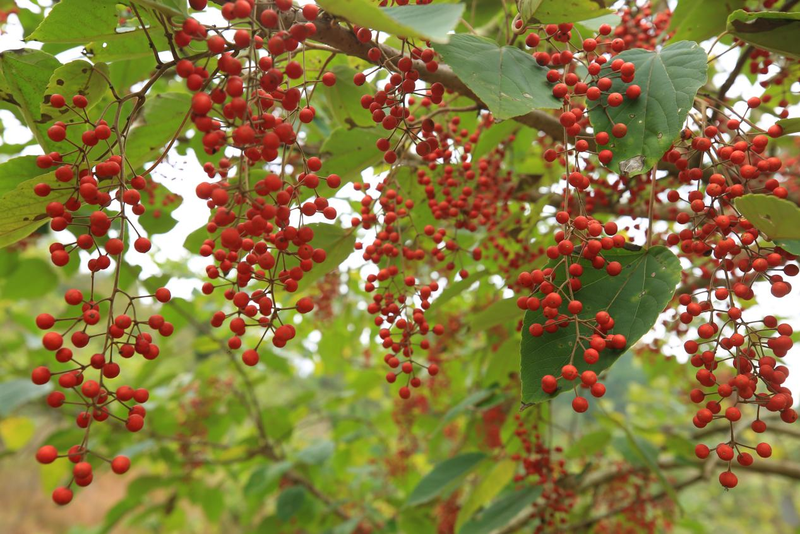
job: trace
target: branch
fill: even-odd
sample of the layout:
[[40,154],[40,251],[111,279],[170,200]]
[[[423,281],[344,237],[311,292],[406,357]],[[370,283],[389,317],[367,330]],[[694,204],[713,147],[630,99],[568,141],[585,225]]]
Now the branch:
[[[384,57],[391,58],[387,66],[396,70],[396,66],[392,63],[392,59],[398,59],[402,56],[400,51],[385,44],[372,42],[362,43],[358,40],[351,30],[339,25],[334,18],[327,14],[323,14],[314,21],[317,31],[310,39],[334,48],[347,55],[357,57],[372,63],[368,56],[368,51],[375,46],[381,49]],[[418,60],[413,60],[414,67],[420,74],[420,79],[429,83],[440,83],[446,88],[472,100],[482,109],[489,109],[486,105],[467,85],[462,82],[448,66],[441,64],[435,72],[429,72],[426,68],[424,63]],[[563,139],[563,128],[556,117],[546,112],[535,110],[527,114],[513,119],[527,126],[538,129],[557,140]],[[302,17],[299,13],[296,17],[286,14],[286,22],[288,26],[294,20],[303,21]]]

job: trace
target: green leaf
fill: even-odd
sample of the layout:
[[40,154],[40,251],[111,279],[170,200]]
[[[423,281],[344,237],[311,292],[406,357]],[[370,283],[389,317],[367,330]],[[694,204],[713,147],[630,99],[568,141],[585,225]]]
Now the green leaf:
[[52,74],[61,64],[56,58],[49,54],[37,50],[25,49],[7,51],[0,53],[0,73],[3,79],[1,85],[5,87],[4,92],[7,91],[13,99],[13,103],[18,107],[27,125],[40,145],[48,152],[56,146],[47,138],[40,111],[40,104],[43,100],[46,88]]
[[117,38],[120,34],[115,33],[119,18],[115,0],[62,0],[55,4],[49,14],[39,25],[33,33],[27,36],[25,40],[34,40],[46,43],[87,43],[94,40]]
[[383,155],[376,147],[376,142],[383,137],[383,133],[376,128],[363,129],[359,128],[349,129],[337,127],[325,141],[321,148],[324,163],[323,171],[328,174],[338,174],[342,180],[342,184],[360,180],[362,171],[382,161]]
[[82,60],[77,60],[61,66],[54,71],[48,82],[40,108],[41,120],[48,122],[59,120],[66,122],[73,122],[78,119],[74,112],[67,106],[56,108],[49,104],[50,98],[53,94],[60,94],[68,99],[76,95],[84,95],[88,101],[87,109],[91,109],[94,105],[98,104],[108,89],[108,84],[106,80],[109,74],[108,66],[103,63],[92,64]]
[[471,492],[461,508],[458,515],[458,519],[457,528],[471,518],[476,511],[496,497],[513,479],[519,463],[509,459],[505,459],[495,464],[490,471]]
[[318,465],[323,464],[326,460],[332,456],[335,450],[335,444],[331,441],[324,440],[315,443],[307,447],[299,452],[296,458],[297,462],[309,465]]
[[310,244],[315,248],[323,248],[327,253],[326,260],[319,264],[315,264],[313,269],[305,274],[299,284],[303,287],[308,287],[314,282],[340,266],[349,256],[353,252],[356,238],[354,229],[345,229],[337,224],[313,223],[306,225],[314,231],[314,237]]
[[470,321],[471,329],[478,331],[483,331],[495,325],[514,322],[519,319],[521,312],[516,303],[517,299],[514,297],[506,299],[503,299],[495,302],[474,315]]
[[43,174],[43,170],[36,165],[37,156],[21,156],[6,161],[0,164],[0,196],[14,189],[17,185],[26,180]]
[[727,19],[727,31],[731,34],[746,42],[759,48],[765,49],[789,57],[800,58],[800,41],[796,38],[800,33],[800,12],[783,12],[765,11],[750,13],[743,10],[736,10]]
[[473,392],[453,407],[442,417],[440,426],[445,424],[451,421],[469,409],[489,398],[494,392],[490,389],[484,389]]
[[520,0],[520,15],[524,21],[535,20],[542,23],[556,23],[581,21],[603,16],[614,12],[605,6],[614,2],[607,0]]
[[36,258],[22,259],[15,270],[2,281],[2,292],[3,298],[15,300],[27,300],[41,297],[53,291],[58,286],[58,278],[46,261]]
[[353,23],[379,31],[402,37],[423,39],[435,42],[447,42],[449,32],[455,29],[465,8],[463,4],[408,5],[399,7],[381,8],[369,0],[318,0],[317,4],[330,13],[340,16]]
[[169,92],[157,94],[148,98],[143,108],[144,124],[132,129],[128,138],[125,155],[135,169],[150,161],[157,159],[162,153],[165,147],[177,132],[182,129],[181,125],[185,125],[190,107],[190,94]]
[[[659,452],[656,446],[652,443],[634,434],[625,422],[625,418],[621,414],[613,413],[605,415],[608,419],[619,427],[624,432],[627,444],[632,454],[623,454],[629,461],[634,462],[637,460],[647,467],[659,480],[665,492],[674,503],[682,510],[681,505],[677,497],[675,489],[668,479],[664,472],[658,464],[658,456]],[[619,451],[623,447],[614,447]]]
[[0,442],[2,442],[5,450],[12,451],[17,451],[26,445],[34,435],[37,427],[33,419],[26,417],[11,417],[0,420]]
[[284,489],[278,497],[276,514],[282,521],[287,521],[293,517],[302,508],[306,493],[305,487],[300,486],[293,486]]
[[699,42],[718,35],[726,30],[726,21],[731,12],[744,7],[745,0],[679,0],[677,7],[673,12],[670,21],[669,31],[676,32],[669,38],[674,42],[686,40]]
[[521,490],[512,492],[494,502],[488,508],[465,524],[458,532],[458,534],[488,534],[506,525],[524,510],[530,506],[538,499],[542,492],[542,486],[530,486]]
[[146,7],[151,8],[168,16],[168,17],[183,16],[188,16],[187,2],[180,0],[136,0],[136,3]]
[[[614,151],[613,168],[622,174],[635,175],[646,172],[653,167],[670,147],[679,134],[699,88],[705,84],[707,79],[707,57],[705,51],[694,42],[682,41],[656,51],[632,49],[619,54],[616,58],[637,65],[634,83],[641,88],[641,95],[635,100],[625,99],[619,107],[607,106],[607,94],[590,109],[589,117],[595,132],[607,132],[611,139],[607,147]],[[627,125],[627,135],[617,140],[611,133],[611,129],[617,122]],[[625,93],[627,85],[615,74],[610,92]],[[611,76],[611,70],[608,64],[601,72],[601,76]]]
[[735,199],[735,206],[744,217],[771,240],[783,244],[784,239],[788,244],[788,251],[794,248],[792,240],[800,240],[800,207],[788,200],[769,195],[750,194]]
[[604,450],[607,445],[611,442],[612,435],[608,430],[602,429],[584,435],[570,446],[565,452],[565,457],[573,459],[582,458],[587,458]]
[[174,228],[178,221],[174,218],[172,214],[181,204],[183,200],[181,196],[171,191],[162,183],[155,183],[156,187],[152,190],[143,193],[142,198],[142,203],[146,209],[145,213],[139,217],[138,221],[148,234],[152,235],[157,234],[163,234]]
[[329,112],[338,125],[347,128],[375,126],[372,118],[372,114],[361,106],[361,97],[370,93],[370,87],[366,84],[357,87],[353,82],[353,78],[357,70],[347,65],[336,65],[328,70],[336,75],[337,81],[332,87],[319,87],[319,91],[327,104],[325,110]]
[[31,382],[30,379],[15,379],[0,383],[0,417],[6,417],[18,407],[32,400],[47,394],[50,388],[36,385]]
[[47,198],[38,197],[32,189],[39,183],[46,183],[56,188],[60,183],[56,180],[53,172],[21,182],[18,186],[2,195],[0,199],[0,248],[10,245],[26,237],[50,220],[45,211],[46,204],[53,201],[65,201],[69,195],[69,191],[54,191]]
[[[682,272],[679,260],[668,248],[658,246],[647,250],[633,251],[616,249],[603,252],[604,257],[608,262],[617,261],[622,265],[622,272],[614,277],[609,276],[604,269],[594,269],[588,261],[581,259],[579,263],[585,268],[581,278],[582,288],[574,294],[583,304],[583,310],[578,317],[585,320],[593,319],[597,311],[607,311],[615,321],[613,333],[624,335],[627,339],[627,348],[632,347],[642,336],[648,332],[672,297]],[[568,389],[561,387],[552,395],[546,394],[541,387],[541,378],[547,375],[559,376],[563,366],[569,363],[576,340],[576,328],[567,328],[535,338],[529,332],[529,326],[535,322],[542,324],[545,319],[541,310],[526,312],[524,321],[520,351],[521,359],[522,401],[526,404],[534,404],[549,400]],[[599,361],[591,366],[584,362],[581,351],[577,350],[573,363],[580,372],[589,368],[598,373],[610,367],[625,351],[608,349],[601,352]],[[583,325],[581,335],[586,336],[591,335],[591,328]]]
[[439,464],[421,480],[413,490],[407,501],[406,506],[414,506],[428,502],[441,494],[455,482],[476,468],[486,457],[485,453],[475,452],[462,454],[444,461]]
[[540,66],[530,55],[517,48],[508,46],[501,47],[491,40],[470,35],[459,34],[451,37],[449,44],[436,45],[436,50],[459,78],[484,102],[497,119],[509,119],[526,114],[537,108],[545,108],[552,109],[560,107],[560,102],[552,94],[552,89],[546,78],[547,69]]
[[84,49],[93,61],[112,62],[122,60],[129,60],[143,58],[155,59],[148,39],[148,35],[155,45],[158,51],[170,49],[162,31],[151,31],[145,32],[142,28],[122,33],[113,39],[104,41],[95,41],[87,44]]
[[276,489],[282,476],[292,467],[292,463],[288,461],[283,461],[272,464],[266,465],[261,465],[253,471],[244,488],[244,494],[249,497],[254,495],[260,498]]
[[493,125],[481,133],[478,141],[473,151],[473,160],[476,161],[504,142],[522,126],[519,122],[513,121],[503,121]]
[[800,116],[795,118],[783,119],[777,121],[777,123],[783,130],[783,135],[789,135],[793,134],[800,133]]

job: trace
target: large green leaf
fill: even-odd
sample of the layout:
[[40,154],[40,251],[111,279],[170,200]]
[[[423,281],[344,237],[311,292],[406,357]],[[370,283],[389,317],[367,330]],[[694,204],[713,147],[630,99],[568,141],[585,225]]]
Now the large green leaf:
[[800,133],[800,117],[794,117],[796,118],[782,119],[777,121],[777,123],[783,130],[783,135],[790,135]]
[[600,429],[586,434],[572,444],[564,453],[565,457],[572,459],[583,458],[587,458],[603,451],[607,445],[611,442],[612,436],[611,432],[605,429]]
[[478,331],[483,331],[493,326],[500,324],[508,323],[518,318],[520,311],[516,303],[516,298],[511,298],[498,300],[475,314],[470,320],[470,325],[473,330]]
[[24,379],[16,379],[5,381],[0,383],[0,417],[6,417],[18,407],[32,400],[45,395],[50,388],[35,385],[27,378]]
[[[583,304],[583,309],[578,318],[591,321],[598,311],[607,311],[615,321],[613,333],[626,336],[628,349],[652,328],[661,312],[672,298],[682,272],[679,260],[668,248],[658,246],[647,250],[632,251],[626,250],[612,250],[603,252],[603,256],[608,262],[617,261],[622,265],[622,272],[614,277],[609,276],[604,269],[594,269],[588,261],[581,258],[580,262],[584,267],[584,273],[581,278],[582,288],[574,294]],[[534,323],[544,324],[545,319],[541,310],[526,312],[524,321],[520,351],[521,359],[522,401],[526,404],[534,404],[549,400],[568,389],[561,387],[552,395],[544,393],[541,386],[541,379],[547,375],[559,376],[563,366],[569,363],[576,340],[576,329],[572,327],[560,329],[537,338],[529,334],[529,326]],[[580,372],[589,368],[598,373],[610,367],[625,351],[608,348],[601,352],[599,362],[589,366],[583,359],[581,350],[576,350],[573,363]],[[581,326],[581,336],[591,336],[591,329],[587,326]]]
[[276,514],[282,521],[287,521],[296,515],[302,507],[305,500],[306,490],[303,486],[292,486],[283,490],[279,496],[277,502]]
[[542,486],[529,486],[517,491],[512,492],[493,502],[489,507],[473,518],[460,529],[457,534],[488,534],[507,525],[519,514],[529,507],[538,499],[542,492]]
[[740,39],[758,47],[789,57],[800,58],[800,41],[797,37],[800,33],[800,12],[791,12],[787,13],[766,11],[750,13],[743,10],[736,10],[727,19],[727,31]]
[[[611,139],[607,147],[614,152],[612,168],[624,174],[635,175],[646,172],[653,167],[670,147],[679,134],[699,88],[705,84],[707,79],[707,57],[705,51],[694,42],[681,41],[657,51],[634,49],[619,54],[616,58],[636,64],[635,84],[641,88],[641,94],[636,100],[626,99],[617,107],[607,106],[607,95],[603,96],[599,103],[590,109],[590,120],[596,132],[607,132]],[[610,91],[624,94],[627,86],[618,76],[612,74],[609,63],[601,72],[601,76],[610,76],[614,80]],[[611,133],[612,128],[617,122],[627,125],[627,135],[617,140]]]
[[146,193],[142,194],[142,203],[146,208],[145,213],[139,217],[138,221],[147,233],[151,235],[158,234],[164,234],[174,228],[178,221],[174,218],[172,214],[175,209],[181,205],[182,201],[182,197],[171,191],[163,184],[160,182],[150,194]]
[[504,489],[506,485],[512,481],[517,470],[518,462],[510,459],[506,459],[496,463],[492,468],[472,490],[462,506],[458,516],[457,528],[467,522],[473,515],[477,511],[495,498]]
[[788,241],[800,240],[800,208],[793,202],[770,195],[761,195],[749,194],[735,200],[735,206],[746,219],[771,240],[781,243],[785,240],[789,246],[788,251],[795,247]]
[[309,272],[305,273],[303,278],[299,283],[301,287],[308,287],[314,282],[330,272],[338,268],[340,264],[346,260],[354,250],[356,235],[354,229],[344,229],[338,224],[312,223],[307,225],[315,232],[311,245],[316,248],[323,248],[327,253],[325,261],[317,265]]
[[13,189],[22,182],[26,180],[43,174],[43,170],[36,165],[37,156],[21,156],[6,161],[0,164],[0,196]]
[[389,133],[375,128],[364,129],[358,128],[350,129],[336,128],[320,147],[324,162],[322,171],[325,175],[332,174],[338,174],[344,183],[361,180],[361,172],[382,161],[383,155],[376,147],[376,142]]
[[503,121],[490,127],[481,133],[478,141],[473,150],[473,160],[476,160],[485,155],[502,143],[504,142],[522,126],[521,123],[514,121]]
[[420,481],[412,491],[407,501],[406,506],[414,506],[428,502],[441,494],[458,480],[476,468],[486,457],[485,453],[474,452],[462,454],[444,461],[440,463]]
[[122,35],[115,32],[119,19],[116,0],[62,0],[55,4],[48,15],[26,39],[49,43],[87,43],[94,40],[102,40],[112,39]]
[[41,51],[29,49],[8,50],[0,54],[0,86],[4,87],[3,92],[7,92],[12,98],[38,143],[47,151],[55,150],[55,145],[46,137],[46,129],[43,124],[40,108],[40,104],[43,100],[46,88],[53,73],[61,64],[54,56]]
[[329,70],[337,76],[337,83],[331,87],[317,87],[327,105],[325,109],[340,126],[348,128],[359,127],[368,127],[376,125],[370,112],[361,106],[361,97],[370,93],[370,87],[366,84],[357,87],[353,81],[354,75],[358,72],[353,68],[347,65],[335,65]]
[[382,8],[370,0],[317,0],[317,4],[327,11],[358,25],[398,36],[412,38],[420,38],[436,42],[447,42],[449,32],[455,29],[465,8],[463,4],[408,5],[400,7]]
[[188,112],[190,108],[190,94],[170,92],[157,94],[148,98],[143,108],[144,123],[133,129],[128,137],[126,148],[126,155],[132,166],[137,167],[156,159],[162,154],[165,147],[181,128],[181,123],[185,125]]
[[537,108],[559,108],[561,103],[552,94],[552,87],[546,79],[547,69],[542,67],[528,54],[517,48],[509,46],[500,47],[494,41],[471,35],[459,34],[451,37],[449,44],[436,45],[436,50],[459,78],[482,100],[497,119],[503,120],[523,115]]
[[64,122],[73,122],[79,118],[69,107],[56,108],[49,104],[50,97],[54,94],[60,94],[69,99],[76,95],[84,95],[88,101],[87,110],[98,104],[108,89],[107,77],[109,73],[107,65],[103,63],[97,63],[93,65],[87,61],[77,60],[61,66],[52,73],[44,93],[44,97],[40,104],[40,110],[41,120],[49,122],[56,120],[60,120]]
[[[158,157],[175,133],[179,130],[189,108],[189,95],[182,93],[162,93],[148,99],[143,111],[144,119],[143,123],[132,130],[128,139],[126,156],[133,167],[137,168]],[[45,212],[45,206],[52,201],[63,201],[67,199],[69,191],[54,192],[45,199],[34,194],[33,189],[38,183],[47,183],[54,187],[62,187],[60,183],[55,180],[54,173],[49,173],[22,182],[13,189],[8,191],[0,197],[0,249],[29,235],[49,220]],[[153,225],[156,232],[165,231],[166,223],[174,224],[174,219],[166,218],[159,225]]]
[[556,23],[582,21],[614,13],[605,7],[613,3],[609,0],[520,0],[520,15],[524,21],[537,21],[543,23]]
[[33,188],[40,183],[46,183],[53,187],[58,187],[62,184],[56,180],[53,172],[21,182],[18,186],[2,195],[0,199],[0,248],[10,245],[26,237],[47,222],[49,218],[45,212],[45,206],[52,201],[64,201],[69,197],[69,192],[60,191],[51,193],[46,199],[35,195]]
[[121,60],[131,60],[146,57],[152,60],[154,56],[148,39],[148,35],[159,51],[168,50],[168,43],[161,30],[149,30],[147,34],[142,28],[120,34],[119,37],[106,41],[98,41],[87,44],[85,48],[87,54],[95,61],[111,62]]
[[5,298],[14,300],[31,299],[39,298],[53,291],[58,286],[58,279],[51,267],[46,261],[38,258],[27,258],[20,261],[17,267],[9,276],[5,277],[0,285],[0,294]]
[[675,41],[689,40],[699,42],[717,35],[725,31],[727,18],[730,13],[744,6],[745,0],[679,0],[677,7],[672,14],[670,21],[669,32],[676,32],[669,38]]

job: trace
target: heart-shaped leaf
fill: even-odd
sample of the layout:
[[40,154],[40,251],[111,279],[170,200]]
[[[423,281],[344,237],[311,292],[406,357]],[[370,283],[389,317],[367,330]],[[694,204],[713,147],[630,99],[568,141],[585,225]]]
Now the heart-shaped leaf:
[[524,115],[537,108],[556,109],[562,104],[552,94],[552,88],[546,78],[547,70],[539,65],[530,55],[517,48],[508,46],[500,47],[492,40],[471,35],[459,34],[451,37],[449,43],[435,46],[436,50],[459,78],[482,100],[497,119],[505,120]]
[[[698,90],[707,82],[707,56],[704,50],[694,42],[682,41],[656,51],[632,49],[619,54],[616,58],[636,64],[635,80],[631,83],[641,87],[641,95],[635,100],[625,98],[622,104],[616,107],[607,106],[607,94],[591,108],[589,115],[595,132],[607,132],[611,140],[606,148],[612,149],[614,155],[611,167],[621,173],[635,175],[647,172],[656,164],[680,133]],[[617,122],[627,125],[627,135],[617,140],[611,133],[612,128]],[[628,85],[615,75],[610,92],[624,94]],[[611,76],[610,63],[601,72],[601,76]]]
[[[625,335],[628,349],[649,331],[674,294],[682,272],[679,260],[668,248],[658,246],[645,250],[634,251],[624,250],[612,250],[602,253],[607,262],[617,261],[622,265],[622,273],[613,277],[608,275],[604,269],[594,269],[587,260],[581,259],[580,264],[584,265],[584,273],[581,278],[582,288],[575,293],[575,298],[583,303],[583,310],[578,316],[582,319],[593,320],[598,311],[607,311],[615,321],[612,333]],[[553,398],[566,390],[560,387],[553,395],[543,392],[541,385],[542,378],[547,375],[559,376],[563,366],[569,363],[577,337],[576,329],[571,326],[535,338],[528,332],[532,323],[544,323],[545,319],[541,310],[526,312],[522,331],[521,358],[522,401],[526,404],[539,403]],[[610,367],[625,351],[608,348],[601,352],[599,361],[592,365],[585,363],[579,346],[573,361],[579,372],[590,369],[598,373]],[[581,326],[581,336],[591,335],[591,329],[587,326]]]

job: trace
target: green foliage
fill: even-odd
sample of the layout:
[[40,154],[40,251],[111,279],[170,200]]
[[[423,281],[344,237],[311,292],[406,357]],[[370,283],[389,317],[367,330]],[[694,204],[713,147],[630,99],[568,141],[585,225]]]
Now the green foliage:
[[670,39],[674,42],[685,40],[699,42],[717,35],[725,31],[727,18],[730,13],[745,6],[745,0],[680,0],[670,19],[669,31],[676,31]]
[[65,201],[69,193],[57,192],[45,199],[36,195],[32,189],[39,183],[44,183],[56,188],[59,183],[55,178],[54,172],[46,174],[21,182],[13,189],[0,196],[0,248],[10,245],[28,236],[44,224],[48,218],[45,209],[48,202],[56,200]]
[[7,51],[0,53],[0,87],[12,98],[11,102],[19,111],[39,144],[47,150],[51,150],[54,145],[47,137],[45,123],[42,119],[40,104],[43,100],[46,89],[53,71],[59,67],[60,63],[55,57],[42,51],[27,49]]
[[126,156],[135,168],[143,165],[160,156],[171,139],[182,131],[182,126],[187,123],[190,97],[187,93],[171,92],[164,92],[147,99],[144,105],[141,124],[133,129],[126,146]]
[[112,39],[120,35],[116,31],[119,16],[117,10],[117,3],[113,0],[63,0],[55,5],[50,13],[39,25],[34,32],[27,36],[27,40],[34,40],[45,43],[86,43],[90,41]]
[[109,75],[108,67],[103,63],[92,64],[86,61],[78,60],[61,66],[54,71],[47,84],[40,107],[41,120],[48,122],[59,120],[63,122],[74,122],[75,118],[73,111],[66,106],[59,109],[52,106],[49,102],[52,94],[71,95],[84,95],[88,101],[87,111],[97,105],[108,90],[108,84],[107,80]]
[[[623,174],[636,175],[649,171],[670,147],[679,134],[699,88],[707,82],[707,55],[696,43],[681,41],[654,52],[641,49],[632,49],[619,54],[618,58],[636,65],[635,83],[641,88],[641,94],[636,100],[626,99],[617,107],[607,107],[595,106],[590,109],[589,116],[596,131],[608,132],[611,140],[607,146],[614,151],[613,168]],[[627,135],[617,140],[611,133],[612,127],[619,122],[627,126]],[[626,84],[618,77],[614,77],[610,91],[625,94]],[[611,75],[610,66],[606,65],[601,72],[601,76]],[[603,105],[607,105],[607,94],[601,98]]]
[[501,47],[489,39],[468,35],[458,34],[453,36],[447,44],[436,45],[435,49],[465,85],[471,90],[485,103],[496,119],[504,120],[523,115],[537,108],[556,108],[561,105],[556,98],[552,96],[550,85],[546,79],[547,69],[540,67],[531,56],[517,48],[508,46]]
[[[208,234],[205,225],[184,238],[174,212],[205,176],[197,162],[230,160],[229,181],[238,186],[241,160],[231,149],[207,156],[189,107],[192,93],[175,71],[169,44],[157,19],[164,18],[177,29],[189,13],[184,0],[135,0],[134,5],[94,0],[62,0],[38,13],[22,7],[18,17],[28,36],[44,48],[0,53],[0,106],[28,125],[44,151],[59,150],[44,134],[54,120],[71,121],[70,114],[47,104],[52,93],[87,95],[90,119],[111,121],[117,110],[105,78],[127,99],[120,112],[123,120],[136,108],[127,140],[125,178],[144,173],[159,159],[168,174],[155,169],[141,200],[148,210],[133,222],[144,237],[156,235],[155,252],[139,262],[129,253],[115,282],[113,267],[90,282],[76,252],[64,270],[49,264],[46,204],[66,197],[59,191],[44,199],[33,194],[36,183],[59,184],[35,162],[39,147],[4,134],[0,168],[0,252],[0,347],[4,353],[0,391],[0,471],[24,499],[33,484],[39,496],[70,480],[71,463],[32,466],[31,451],[45,442],[64,450],[82,441],[85,432],[74,425],[78,407],[66,404],[57,419],[43,399],[52,389],[31,384],[31,368],[53,364],[33,318],[42,311],[62,317],[80,313],[64,304],[64,291],[74,287],[98,299],[114,287],[136,296],[168,285],[174,298],[165,305],[137,298],[137,322],[157,312],[175,326],[175,335],[158,340],[162,355],[150,362],[138,356],[124,361],[127,383],[150,390],[145,430],[120,439],[120,420],[92,427],[92,451],[131,456],[135,467],[121,478],[98,466],[95,488],[72,505],[91,507],[90,521],[80,511],[52,528],[72,534],[128,533],[295,533],[350,534],[367,530],[398,534],[435,532],[452,519],[457,534],[491,534],[530,514],[545,501],[534,477],[519,481],[526,468],[513,454],[523,452],[517,428],[531,429],[568,471],[563,483],[578,493],[581,506],[563,516],[572,526],[601,513],[615,495],[605,484],[594,494],[581,485],[597,471],[632,473],[649,481],[636,495],[673,495],[671,487],[695,466],[694,443],[678,421],[689,421],[695,409],[684,396],[694,370],[642,344],[634,346],[668,303],[682,270],[676,257],[666,249],[604,251],[604,257],[626,267],[617,278],[587,267],[582,278],[583,319],[607,308],[617,322],[612,332],[627,335],[628,351],[604,351],[594,371],[614,369],[603,377],[609,393],[582,415],[572,413],[568,396],[546,396],[539,391],[542,374],[557,374],[570,355],[572,331],[532,339],[526,328],[541,316],[519,310],[510,285],[516,272],[545,266],[547,257],[518,261],[520,249],[544,249],[556,227],[554,187],[564,169],[543,161],[543,151],[553,146],[545,135],[512,119],[541,108],[555,120],[562,106],[530,52],[507,34],[516,2],[491,0],[436,0],[432,5],[379,8],[377,0],[320,0],[337,17],[322,33],[362,25],[381,32],[372,39],[399,49],[431,42],[441,56],[434,80],[454,75],[487,106],[476,111],[471,97],[446,92],[445,106],[469,110],[441,114],[438,107],[409,107],[417,122],[429,113],[437,128],[452,134],[452,167],[486,158],[514,179],[498,185],[507,196],[495,206],[504,216],[471,232],[461,227],[485,216],[467,207],[443,239],[459,245],[448,253],[446,270],[429,256],[434,245],[413,231],[452,222],[435,218],[430,207],[463,194],[466,185],[475,204],[494,184],[483,184],[483,171],[431,199],[417,173],[431,163],[410,152],[390,167],[375,144],[385,136],[395,148],[401,136],[376,125],[359,100],[387,84],[383,72],[358,88],[351,80],[374,66],[343,51],[329,62],[324,46],[306,52],[303,65],[310,82],[327,70],[337,74],[337,85],[314,87],[315,120],[302,126],[303,152],[287,163],[297,172],[304,158],[318,156],[323,162],[319,192],[338,210],[338,221],[314,217],[312,247],[326,250],[326,260],[301,276],[296,293],[277,295],[277,304],[291,308],[303,297],[315,299],[315,312],[290,316],[297,339],[277,349],[266,335],[259,346],[260,364],[245,368],[239,350],[229,350],[230,330],[210,327],[208,318],[231,303],[223,287],[202,295],[203,267],[213,260],[196,256]],[[376,265],[361,260],[374,230],[348,223],[362,208],[350,185],[334,192],[323,179],[334,172],[346,184],[363,181],[375,200],[380,182],[414,204],[409,218],[399,218],[386,242],[427,253],[416,272],[418,283],[437,281],[442,285],[425,305],[428,322],[447,326],[445,336],[426,336],[442,368],[435,378],[420,369],[423,384],[406,403],[396,399],[398,384],[386,384],[385,348],[375,334],[383,327],[366,308],[380,292],[402,293],[394,286],[364,293],[365,278],[390,264],[405,270],[410,261],[401,253]],[[706,82],[706,54],[690,42],[661,47],[655,52],[631,49],[618,57],[636,62],[640,101],[607,109],[613,120],[629,124],[628,138],[615,142],[615,170],[622,160],[644,153],[647,171],[675,139],[696,90]],[[728,530],[790,526],[766,505],[753,526],[735,512],[762,503],[752,496],[720,495],[709,512],[707,485],[682,500],[691,517],[674,521],[678,532],[710,531],[708,516]],[[572,45],[621,19],[601,0],[522,0],[523,16],[546,23],[575,22]],[[767,236],[791,252],[800,252],[800,213],[791,201],[749,194],[737,201],[736,208]],[[704,40],[720,33],[730,10],[744,5],[741,0],[681,2],[671,21],[679,39]],[[213,72],[218,63],[198,40],[177,52]],[[793,487],[774,477],[763,494],[792,496]],[[141,102],[130,87],[152,75],[160,76]],[[250,176],[262,177],[278,167],[279,161],[255,163]],[[599,132],[612,126],[595,108],[589,118]],[[89,156],[91,166],[111,155],[101,143]],[[524,402],[541,404],[515,418],[521,386]],[[257,345],[262,329],[242,336],[243,348]],[[778,120],[788,135],[799,131],[798,119]],[[21,464],[32,484],[13,484]],[[207,219],[189,212],[187,232]],[[142,14],[147,35],[127,9],[134,7]],[[75,217],[87,217],[96,206],[85,203]],[[765,89],[777,102],[785,87]],[[150,39],[166,66],[158,70]],[[665,219],[657,223],[672,232],[680,227]],[[290,257],[279,268],[296,268],[298,258]],[[68,335],[77,329],[64,322],[56,327]],[[617,209],[597,202],[588,212]],[[500,232],[521,240],[496,243]],[[769,145],[777,151],[792,140],[780,139]],[[31,514],[43,524],[55,513]],[[219,4],[205,14],[219,21]],[[496,121],[484,130],[488,108]],[[303,187],[304,202],[317,196]]]
[[784,119],[778,120],[776,124],[782,127],[784,135],[790,135],[800,133],[800,118],[792,118],[790,119]]
[[520,0],[520,13],[523,20],[528,21],[537,21],[543,23],[556,23],[582,21],[592,19],[613,13],[613,11],[607,8],[612,2],[605,0]]
[[361,106],[361,97],[368,94],[373,88],[368,83],[357,87],[353,82],[353,78],[357,71],[348,65],[335,65],[328,70],[336,75],[337,81],[334,86],[321,88],[320,92],[326,103],[325,109],[339,126],[347,128],[375,126],[371,113]]
[[[584,259],[579,260],[584,266],[581,289],[575,292],[575,298],[584,303],[579,318],[593,320],[598,311],[607,311],[615,321],[613,333],[626,336],[628,348],[651,329],[661,312],[673,296],[682,271],[679,261],[671,251],[664,247],[654,247],[648,250],[633,251],[615,250],[604,252],[604,258],[609,262],[618,261],[622,266],[621,274],[611,277],[603,270],[596,270]],[[614,364],[625,351],[608,348],[601,352],[599,361],[590,367],[583,360],[583,352],[579,346],[573,350],[577,342],[577,334],[574,328],[562,329],[535,339],[529,332],[529,326],[534,323],[544,324],[545,318],[541,310],[526,312],[522,331],[521,358],[522,400],[523,404],[536,404],[552,398],[567,390],[561,387],[552,395],[545,393],[541,386],[541,379],[547,375],[560,376],[562,367],[573,360],[573,365],[581,372],[589,368],[598,373]],[[586,336],[592,334],[588,327],[582,326],[581,335]]]
[[737,10],[730,14],[727,21],[727,32],[746,42],[759,48],[765,49],[790,58],[800,58],[800,45],[796,38],[800,29],[800,12],[763,12],[749,13],[743,10]]
[[320,150],[321,154],[325,156],[324,171],[329,174],[337,174],[342,178],[342,183],[346,183],[359,180],[361,171],[381,161],[381,153],[375,149],[375,143],[384,135],[378,128],[356,129],[336,128],[325,141]]
[[448,488],[452,489],[457,481],[478,467],[478,465],[486,459],[486,454],[475,452],[473,453],[465,453],[440,463],[421,480],[409,495],[406,505],[410,507],[419,505],[430,501],[445,492]]
[[800,208],[792,202],[770,195],[746,195],[735,200],[736,208],[759,230],[772,240],[793,254],[800,254]]
[[429,6],[412,5],[390,8],[381,8],[368,0],[320,0],[316,3],[329,12],[346,18],[354,23],[394,35],[412,38],[416,37],[435,42],[448,42],[448,32],[453,30],[458,23],[465,8],[464,4],[437,4]]
[[15,188],[17,184],[27,179],[42,175],[42,170],[36,164],[36,156],[21,156],[7,160],[0,164],[0,196]]
[[537,500],[542,492],[542,487],[530,487],[519,491],[511,492],[496,500],[476,517],[464,525],[457,533],[461,534],[488,534],[506,525],[519,514]]

